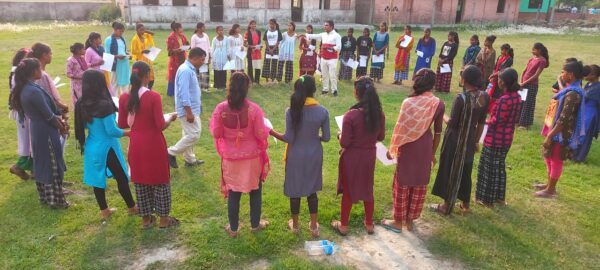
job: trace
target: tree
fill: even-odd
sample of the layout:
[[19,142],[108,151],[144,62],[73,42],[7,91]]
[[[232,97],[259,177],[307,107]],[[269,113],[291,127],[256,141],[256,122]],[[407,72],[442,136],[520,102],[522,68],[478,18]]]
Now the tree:
[[559,4],[562,4],[570,6],[574,6],[580,8],[583,6],[586,6],[587,3],[591,1],[587,0],[557,0],[558,5]]

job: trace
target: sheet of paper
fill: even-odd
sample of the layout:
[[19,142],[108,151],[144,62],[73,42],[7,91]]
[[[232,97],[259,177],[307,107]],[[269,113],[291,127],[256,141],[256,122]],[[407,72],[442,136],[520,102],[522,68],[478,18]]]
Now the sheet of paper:
[[172,115],[177,115],[177,113],[175,112],[170,112],[172,113],[168,113],[163,115],[165,122],[167,122],[171,119]]
[[389,160],[387,157],[387,154],[388,150],[385,145],[382,144],[384,143],[378,142],[376,145],[376,156],[379,161],[384,165],[387,166],[392,165],[397,163],[396,159]]
[[12,66],[11,71],[11,72],[15,72],[15,71],[17,67],[16,66]]
[[313,45],[309,45],[309,50],[314,51],[316,47]]
[[424,53],[421,51],[417,50],[416,53],[419,57],[424,57]]
[[479,140],[479,143],[482,144],[484,143],[484,140],[488,130],[488,125],[486,125],[488,124],[484,125],[483,131],[481,136]]
[[363,55],[359,56],[359,66],[362,67],[366,67],[367,65],[368,56],[364,56]]
[[243,60],[245,59],[247,55],[246,51],[240,50],[239,50],[236,52],[236,56],[241,59]]
[[59,81],[60,83],[61,78],[58,76],[56,76],[53,81],[53,83],[55,86],[58,85]]
[[273,56],[269,54],[265,54],[265,59],[272,59]]
[[235,60],[231,60],[226,62],[223,68],[223,70],[231,70],[235,68]]
[[186,51],[190,49],[192,47],[189,45],[184,45],[180,47],[181,50]]
[[105,53],[103,55],[103,59],[104,63],[100,66],[100,69],[109,72],[111,72],[112,68],[115,58],[115,56],[111,54]]
[[57,88],[62,88],[60,87],[67,85],[65,83],[61,83],[57,85],[54,86]]
[[400,44],[401,47],[406,48],[410,43],[413,39],[414,38],[410,36],[406,36],[405,34],[404,39]]
[[341,116],[336,116],[335,119],[337,125],[340,131],[342,130],[343,122],[344,115],[339,115]]
[[450,66],[448,65],[450,64],[443,64],[440,68],[440,73],[450,73],[452,71]]
[[209,64],[204,64],[199,68],[199,72],[202,73],[204,73],[209,72],[208,65]]
[[308,56],[313,56],[314,54],[314,52],[312,51],[307,51],[306,54]]
[[526,88],[524,88],[518,91],[519,95],[520,94],[522,101],[526,101],[527,96],[528,92],[528,89]]
[[119,106],[119,98],[117,97],[112,97],[113,102],[118,109]]
[[146,58],[147,58],[152,61],[155,61],[158,55],[161,51],[162,50],[156,47],[153,47],[149,49],[149,53],[144,54]]
[[349,59],[347,63],[346,64],[347,66],[352,68],[353,69],[357,69],[357,68],[359,64],[358,62],[353,59]]
[[380,54],[379,56],[375,55],[372,56],[372,63],[380,63],[384,62],[384,54]]

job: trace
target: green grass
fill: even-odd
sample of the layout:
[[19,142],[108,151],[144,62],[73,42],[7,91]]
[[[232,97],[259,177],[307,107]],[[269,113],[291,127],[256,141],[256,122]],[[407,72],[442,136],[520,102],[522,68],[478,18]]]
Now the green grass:
[[[196,149],[197,155],[207,163],[198,169],[181,168],[172,171],[173,215],[181,219],[183,224],[179,229],[167,231],[140,231],[140,218],[128,217],[113,180],[107,191],[109,205],[120,209],[107,224],[101,225],[92,189],[82,184],[82,158],[73,140],[69,140],[65,155],[68,168],[66,179],[74,182],[78,194],[69,197],[72,207],[65,211],[50,210],[38,204],[34,182],[22,182],[7,172],[16,159],[15,123],[6,118],[0,121],[0,139],[4,146],[0,152],[0,246],[0,269],[108,269],[123,268],[142,254],[145,249],[171,244],[186,248],[190,257],[174,267],[183,269],[240,268],[260,259],[266,259],[274,269],[334,268],[338,266],[309,261],[301,251],[303,241],[310,239],[306,231],[298,238],[288,232],[289,204],[283,193],[283,143],[269,145],[273,171],[263,187],[263,214],[272,224],[264,233],[250,234],[247,196],[244,196],[240,216],[245,225],[238,239],[229,239],[221,228],[227,223],[226,203],[219,190],[219,160],[207,129],[209,116],[215,105],[224,99],[224,93],[203,94],[202,135]],[[511,35],[498,37],[495,48],[507,42],[516,48],[515,68],[521,72],[530,56],[530,47],[535,42],[542,42],[550,48],[551,66],[542,73],[535,126],[529,131],[518,131],[514,144],[508,156],[508,208],[488,209],[475,206],[471,216],[442,218],[425,210],[422,219],[434,229],[427,239],[428,248],[438,257],[461,260],[466,267],[480,269],[591,269],[600,266],[600,182],[600,149],[595,144],[586,164],[567,163],[559,187],[560,199],[551,201],[532,198],[531,182],[545,180],[545,167],[541,154],[542,138],[539,134],[541,119],[551,93],[549,89],[560,70],[563,59],[574,56],[588,63],[600,63],[597,51],[600,36]],[[98,31],[105,37],[111,30],[106,26],[72,26],[53,30],[0,31],[0,74],[8,75],[13,51],[40,41],[51,44],[55,60],[46,68],[50,74],[68,80],[64,74],[66,60],[70,54],[68,48],[74,41],[83,42],[90,31]],[[319,218],[324,225],[339,214],[340,197],[336,197],[337,168],[339,146],[336,139],[324,144],[324,186],[320,196]],[[291,89],[290,85],[281,84],[276,86],[252,88],[250,98],[260,105],[278,130],[285,130],[284,115]],[[388,59],[384,82],[378,87],[387,117],[387,132],[391,132],[401,102],[408,92],[408,87],[391,87],[393,56]],[[376,166],[375,191],[376,203],[375,220],[391,215],[391,187],[394,167]],[[330,112],[332,126],[334,116],[343,114],[353,103],[351,82],[341,82],[339,98],[317,96],[319,100]],[[157,60],[155,90],[164,95],[166,91],[166,54],[162,53]],[[351,217],[352,234],[364,234],[361,223],[363,212],[361,207],[355,207]],[[180,138],[180,126],[176,124],[164,133],[170,145]],[[340,241],[340,237],[323,225],[322,238]],[[158,31],[155,40],[158,46],[164,48],[167,31]],[[8,94],[6,78],[0,84],[2,91],[0,103],[6,104]],[[460,35],[463,42],[457,59],[461,58],[470,33],[462,31]],[[434,35],[440,46],[447,33],[435,30]],[[454,95],[439,95],[446,103],[449,112]],[[173,100],[164,97],[165,112],[173,110]],[[69,87],[60,88],[64,100],[69,101]],[[454,72],[453,91],[458,92],[458,72]],[[304,204],[301,216],[303,225],[309,218]],[[157,269],[168,267],[166,263],[155,263],[148,268]],[[0,106],[0,115],[8,115],[7,106]],[[438,198],[427,196],[427,203],[439,202]],[[133,31],[127,31],[126,40],[130,41]],[[125,150],[128,140],[122,139]],[[476,165],[472,175],[476,180]],[[392,41],[399,35],[395,31]]]

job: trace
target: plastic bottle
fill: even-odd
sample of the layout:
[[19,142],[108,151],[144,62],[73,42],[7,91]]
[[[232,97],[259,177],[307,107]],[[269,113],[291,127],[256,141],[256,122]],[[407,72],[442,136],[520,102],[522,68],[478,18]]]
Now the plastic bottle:
[[305,241],[305,243],[304,247],[307,252],[309,256],[326,255],[332,255],[339,251],[339,247],[333,242],[326,240],[320,240],[316,241]]

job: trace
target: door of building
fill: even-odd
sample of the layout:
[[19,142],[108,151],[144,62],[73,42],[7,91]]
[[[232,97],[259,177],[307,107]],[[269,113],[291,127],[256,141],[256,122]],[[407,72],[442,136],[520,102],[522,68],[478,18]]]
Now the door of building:
[[291,9],[292,13],[291,17],[293,22],[302,22],[303,20],[303,9],[302,0],[292,0],[291,2],[292,6]]
[[456,12],[456,16],[455,23],[461,23],[464,11],[464,0],[458,0]]
[[361,24],[371,24],[372,2],[374,1],[370,0],[356,0],[355,5],[356,5],[355,10],[355,22]]
[[210,21],[213,22],[222,22],[223,20],[224,7],[223,6],[223,0],[209,0],[210,12]]

